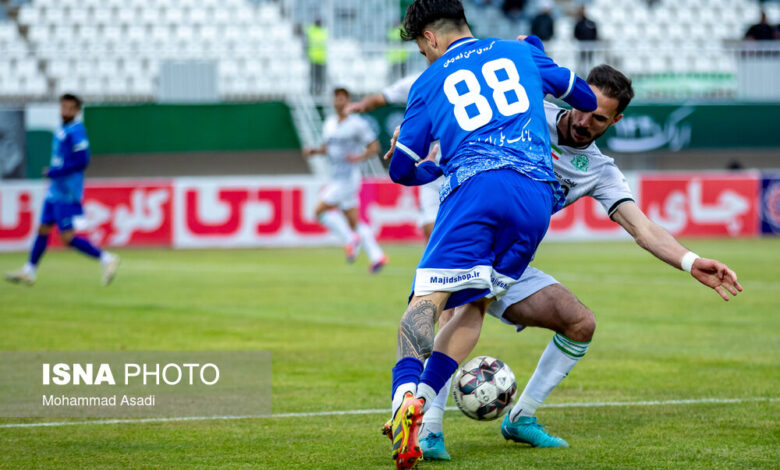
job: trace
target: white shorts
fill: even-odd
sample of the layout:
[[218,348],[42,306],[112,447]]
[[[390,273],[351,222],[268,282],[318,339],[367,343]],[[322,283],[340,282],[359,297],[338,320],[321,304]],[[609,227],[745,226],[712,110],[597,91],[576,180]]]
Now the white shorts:
[[334,180],[329,183],[322,189],[321,196],[322,201],[329,205],[337,207],[342,210],[347,210],[355,208],[359,205],[359,195],[361,184],[360,178],[352,178],[348,179],[343,179]]
[[442,183],[443,177],[440,178],[419,188],[420,214],[419,223],[421,227],[435,222],[440,204],[440,188]]
[[529,266],[523,273],[519,280],[513,285],[508,290],[504,296],[490,304],[487,313],[499,319],[505,323],[515,326],[518,332],[524,329],[525,325],[517,325],[508,320],[503,316],[507,308],[514,304],[519,302],[548,286],[559,283],[555,278],[533,267]]

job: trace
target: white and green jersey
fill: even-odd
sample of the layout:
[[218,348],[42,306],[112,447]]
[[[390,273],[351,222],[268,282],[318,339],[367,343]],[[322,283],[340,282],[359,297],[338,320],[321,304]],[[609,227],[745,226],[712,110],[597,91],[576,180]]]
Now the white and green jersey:
[[602,154],[595,142],[582,149],[565,146],[558,144],[558,122],[567,110],[545,101],[545,112],[550,134],[550,139],[553,156],[553,170],[566,195],[565,207],[585,196],[594,197],[604,208],[610,217],[621,204],[625,202],[634,201],[633,195],[625,177],[615,164],[613,159]]

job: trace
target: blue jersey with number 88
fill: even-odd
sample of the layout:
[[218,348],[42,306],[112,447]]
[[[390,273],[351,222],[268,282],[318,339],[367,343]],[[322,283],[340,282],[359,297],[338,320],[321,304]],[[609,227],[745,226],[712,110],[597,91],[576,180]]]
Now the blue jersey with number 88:
[[[394,157],[395,168],[424,159],[433,140],[440,140],[441,159],[439,165],[447,177],[441,191],[442,200],[458,186],[479,172],[502,168],[511,168],[535,180],[557,182],[552,167],[550,143],[543,103],[545,93],[567,101],[573,100],[577,107],[596,109],[595,97],[585,82],[575,76],[570,70],[558,66],[539,49],[524,41],[465,38],[453,43],[444,55],[431,65],[412,86]],[[394,176],[394,180],[406,184],[419,184],[401,179]],[[391,176],[398,173],[391,163]],[[396,159],[409,159],[405,162]]]

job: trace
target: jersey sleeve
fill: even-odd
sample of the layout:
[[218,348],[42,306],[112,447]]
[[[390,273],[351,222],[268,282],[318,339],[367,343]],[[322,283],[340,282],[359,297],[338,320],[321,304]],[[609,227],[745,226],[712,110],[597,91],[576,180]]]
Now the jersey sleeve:
[[405,104],[407,103],[411,87],[418,77],[418,75],[408,76],[395,82],[383,90],[382,94],[388,104]]
[[400,134],[396,144],[396,148],[393,154],[390,166],[390,176],[395,182],[407,185],[415,185],[424,184],[417,173],[416,163],[424,159],[427,155],[430,145],[432,124],[423,99],[413,90],[410,96],[410,100],[401,125]]
[[78,129],[67,135],[63,151],[63,165],[58,168],[50,169],[46,175],[50,178],[58,178],[72,173],[81,172],[85,170],[89,164],[90,157],[89,144],[86,133],[83,129]]
[[541,50],[533,45],[529,45],[529,50],[542,78],[544,92],[564,101],[577,109],[584,111],[594,111],[597,107],[597,101],[595,95],[586,82],[580,78],[572,71],[564,67],[559,66]]
[[600,174],[599,180],[591,195],[602,205],[607,213],[611,217],[620,205],[626,202],[634,202],[634,197],[632,192],[624,175],[614,163],[605,165]]

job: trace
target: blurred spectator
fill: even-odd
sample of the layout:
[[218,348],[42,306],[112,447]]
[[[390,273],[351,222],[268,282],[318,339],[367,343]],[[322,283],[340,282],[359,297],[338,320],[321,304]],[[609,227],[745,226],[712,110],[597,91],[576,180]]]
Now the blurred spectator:
[[319,95],[323,93],[326,76],[327,52],[328,33],[327,29],[322,26],[322,21],[318,19],[311,25],[306,30],[308,55],[310,63],[310,89],[312,94]]
[[391,65],[391,74],[389,82],[394,82],[406,76],[406,69],[408,58],[408,53],[401,38],[402,25],[399,23],[388,30],[387,37],[389,45],[386,55],[388,61]]
[[579,61],[576,72],[584,77],[590,69],[593,61],[593,51],[595,44],[591,42],[598,40],[597,24],[586,17],[585,5],[580,5],[578,12],[578,20],[574,29],[574,38],[581,42],[587,42],[584,44],[580,43],[580,54]]
[[584,5],[581,5],[578,11],[578,20],[574,29],[574,37],[580,41],[593,41],[598,40],[597,25],[591,19],[587,18]]
[[751,26],[746,33],[744,38],[747,40],[770,40],[775,39],[775,32],[773,27],[768,23],[766,13],[762,11],[761,14],[761,21],[757,24]]
[[539,37],[543,41],[550,40],[554,35],[554,20],[552,16],[553,3],[552,0],[539,0],[539,12],[533,19],[531,25],[531,34]]
[[503,12],[509,19],[516,20],[521,19],[525,5],[525,0],[504,0],[502,7]]

